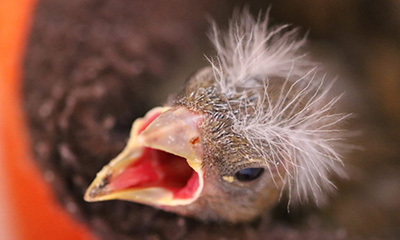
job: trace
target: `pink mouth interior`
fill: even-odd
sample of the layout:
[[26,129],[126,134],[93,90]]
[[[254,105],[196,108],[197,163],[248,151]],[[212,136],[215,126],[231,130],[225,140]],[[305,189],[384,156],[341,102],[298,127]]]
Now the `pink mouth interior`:
[[[188,164],[184,158],[159,150],[145,147],[143,151],[142,155],[120,173],[112,178],[108,186],[111,191],[135,189],[135,190],[153,187],[157,187],[164,188],[172,192],[175,199],[185,199],[192,198],[199,186],[199,176]],[[143,131],[159,114],[159,113],[149,117],[143,127],[139,132]]]

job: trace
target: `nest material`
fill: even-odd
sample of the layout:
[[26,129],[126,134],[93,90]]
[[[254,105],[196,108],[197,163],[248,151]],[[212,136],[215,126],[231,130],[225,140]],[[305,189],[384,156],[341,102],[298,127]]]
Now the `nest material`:
[[[52,184],[55,193],[65,209],[87,224],[101,239],[334,239],[343,238],[343,230],[333,233],[323,229],[318,218],[304,221],[304,226],[300,227],[284,224],[267,214],[262,219],[252,223],[235,226],[219,224],[206,224],[138,204],[119,201],[86,204],[83,199],[83,194],[98,170],[117,154],[124,147],[133,120],[143,115],[146,111],[166,98],[168,94],[162,90],[179,84],[164,81],[188,64],[187,59],[203,57],[198,46],[202,46],[208,24],[204,17],[207,12],[227,18],[232,11],[231,2],[197,1],[164,1],[160,0],[144,1],[91,1],[41,0],[38,4],[26,53],[23,95],[36,159],[42,168],[44,178]],[[282,218],[289,220],[284,213]]]

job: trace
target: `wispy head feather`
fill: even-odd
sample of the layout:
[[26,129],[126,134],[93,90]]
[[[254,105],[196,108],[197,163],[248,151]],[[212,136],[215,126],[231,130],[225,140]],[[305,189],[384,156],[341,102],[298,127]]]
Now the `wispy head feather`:
[[[317,64],[311,61],[303,51],[305,39],[298,39],[297,29],[289,29],[289,25],[282,25],[274,27],[268,26],[268,14],[255,20],[246,10],[235,16],[231,22],[227,32],[221,32],[214,23],[212,33],[210,37],[217,51],[217,56],[209,60],[219,89],[223,94],[243,96],[228,104],[239,104],[245,110],[239,111],[231,110],[229,114],[233,121],[233,131],[244,136],[249,142],[267,162],[268,170],[272,172],[284,172],[278,176],[291,197],[301,200],[311,198],[318,200],[322,194],[334,187],[333,183],[329,180],[330,174],[344,175],[342,158],[339,152],[343,134],[339,125],[348,115],[336,112],[336,105],[341,96],[331,97],[331,84],[325,84],[324,77],[317,69]],[[256,101],[248,98],[256,94]]]
[[[305,56],[300,52],[305,43],[305,39],[298,40],[298,29],[288,30],[290,25],[283,25],[272,27],[268,26],[268,14],[262,19],[260,15],[256,21],[247,10],[240,13],[236,13],[230,23],[228,31],[222,35],[215,23],[212,26],[212,30],[210,38],[218,54],[215,59],[210,60],[215,75],[220,85],[223,92],[232,91],[236,86],[250,85],[255,77],[281,77],[285,78],[290,71],[293,76],[302,76],[309,70],[310,62],[306,61],[297,61]],[[293,68],[295,61],[297,66]]]

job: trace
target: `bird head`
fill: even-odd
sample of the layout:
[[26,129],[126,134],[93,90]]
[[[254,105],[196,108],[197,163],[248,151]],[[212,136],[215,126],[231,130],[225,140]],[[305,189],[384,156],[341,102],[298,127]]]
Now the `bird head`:
[[137,119],[133,124],[129,140],[124,150],[99,172],[85,194],[85,201],[96,201],[116,199],[138,202],[180,214],[206,220],[221,220],[231,222],[239,222],[253,219],[275,204],[284,190],[300,198],[316,198],[333,186],[328,177],[330,173],[343,174],[341,160],[337,145],[341,131],[339,124],[347,116],[334,111],[338,97],[330,97],[330,87],[319,77],[313,64],[304,56],[302,49],[305,40],[297,40],[295,31],[284,30],[287,26],[268,28],[268,19],[255,20],[245,11],[233,20],[227,32],[221,38],[219,29],[214,27],[211,39],[219,55],[209,61],[211,65],[200,70],[187,81],[183,89],[170,104],[152,109],[142,118]]

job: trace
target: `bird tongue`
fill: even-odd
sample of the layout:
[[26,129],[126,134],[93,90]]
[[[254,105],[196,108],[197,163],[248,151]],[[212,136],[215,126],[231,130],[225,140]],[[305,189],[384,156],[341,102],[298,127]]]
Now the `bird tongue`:
[[134,188],[137,189],[141,188],[160,187],[167,189],[172,192],[175,198],[180,198],[180,199],[192,197],[199,184],[197,173],[189,166],[184,158],[162,151],[150,148],[145,148],[142,155],[122,172],[109,182],[108,189],[111,191],[125,190]]

